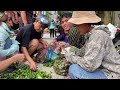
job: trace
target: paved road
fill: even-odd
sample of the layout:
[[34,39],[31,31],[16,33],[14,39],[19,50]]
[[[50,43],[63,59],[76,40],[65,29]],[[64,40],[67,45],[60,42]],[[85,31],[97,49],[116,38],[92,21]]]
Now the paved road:
[[[44,33],[43,35],[43,39],[47,41],[48,43],[52,42],[55,38],[51,37],[50,39],[50,34],[48,33]],[[57,35],[59,35],[58,32]]]
[[55,38],[50,38],[50,37],[49,33],[44,33],[43,35],[43,39],[49,43],[53,41],[54,39]]

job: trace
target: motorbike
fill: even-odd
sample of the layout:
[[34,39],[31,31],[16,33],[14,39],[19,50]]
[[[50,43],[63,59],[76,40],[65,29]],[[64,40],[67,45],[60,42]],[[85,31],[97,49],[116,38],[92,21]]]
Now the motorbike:
[[118,53],[120,54],[120,28],[117,28],[117,33],[116,31],[115,38],[113,39],[113,43]]

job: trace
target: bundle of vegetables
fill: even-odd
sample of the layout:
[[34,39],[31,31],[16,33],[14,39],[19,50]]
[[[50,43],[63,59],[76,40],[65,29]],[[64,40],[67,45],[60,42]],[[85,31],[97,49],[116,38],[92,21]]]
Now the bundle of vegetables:
[[72,46],[70,48],[70,52],[75,52],[77,50],[76,47]]
[[34,71],[30,70],[29,66],[25,64],[24,64],[20,66],[15,65],[18,66],[15,68],[17,69],[12,72],[8,73],[1,73],[0,75],[0,79],[50,79],[51,77],[52,76],[44,71],[40,71],[38,70]]
[[51,62],[44,63],[43,66],[50,67],[52,67],[53,66],[55,61],[49,61]]
[[55,71],[55,73],[59,75],[66,76],[67,75],[70,64],[71,63],[66,62],[66,60],[64,59],[60,60],[56,60],[54,63],[54,66],[53,67]]
[[50,67],[54,66],[55,61],[62,60],[65,58],[64,54],[58,54],[60,58],[61,59],[52,60],[48,62],[45,62],[43,65],[43,66]]

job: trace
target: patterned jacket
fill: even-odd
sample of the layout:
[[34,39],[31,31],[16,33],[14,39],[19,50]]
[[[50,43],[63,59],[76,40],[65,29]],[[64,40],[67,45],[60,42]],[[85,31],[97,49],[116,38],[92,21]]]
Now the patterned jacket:
[[84,69],[87,71],[92,72],[93,72],[97,69],[99,69],[104,72],[108,79],[120,79],[120,56],[116,50],[113,44],[112,40],[109,35],[105,31],[101,30],[96,30],[94,29],[92,30],[84,36],[86,36],[86,41],[84,46],[80,49],[76,49],[76,54],[71,52],[70,54],[70,52],[65,55],[67,60],[72,63],[75,63],[79,65]]

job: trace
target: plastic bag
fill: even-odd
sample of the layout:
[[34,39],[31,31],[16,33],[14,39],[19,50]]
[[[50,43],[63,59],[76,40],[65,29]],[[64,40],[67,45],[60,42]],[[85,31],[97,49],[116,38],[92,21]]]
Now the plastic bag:
[[111,37],[110,35],[111,39],[113,39],[115,38],[116,31],[117,33],[117,28],[110,23],[106,26],[108,27],[110,32],[111,32]]
[[[61,54],[62,50],[63,49],[70,46],[69,44],[62,41],[59,41],[58,44],[59,45],[57,45],[53,43],[52,42],[49,46],[50,50],[54,51],[56,54]],[[60,47],[61,47],[61,48],[60,49]]]
[[38,54],[34,57],[33,58],[35,62],[40,63],[48,62],[54,60],[56,60],[60,58],[60,56],[56,54],[56,53],[51,50],[47,49],[43,49],[41,52],[37,53]]
[[48,49],[44,49],[42,50],[41,50],[37,53],[35,57],[33,57],[33,60],[38,63],[44,63],[46,61],[48,52]]
[[55,60],[60,59],[60,56],[55,53],[54,51],[50,50],[48,50],[47,61]]
[[70,64],[68,61],[67,63],[65,57],[64,59],[58,60],[55,61],[54,64],[53,68],[56,74],[60,75],[65,76],[68,74],[68,71]]

